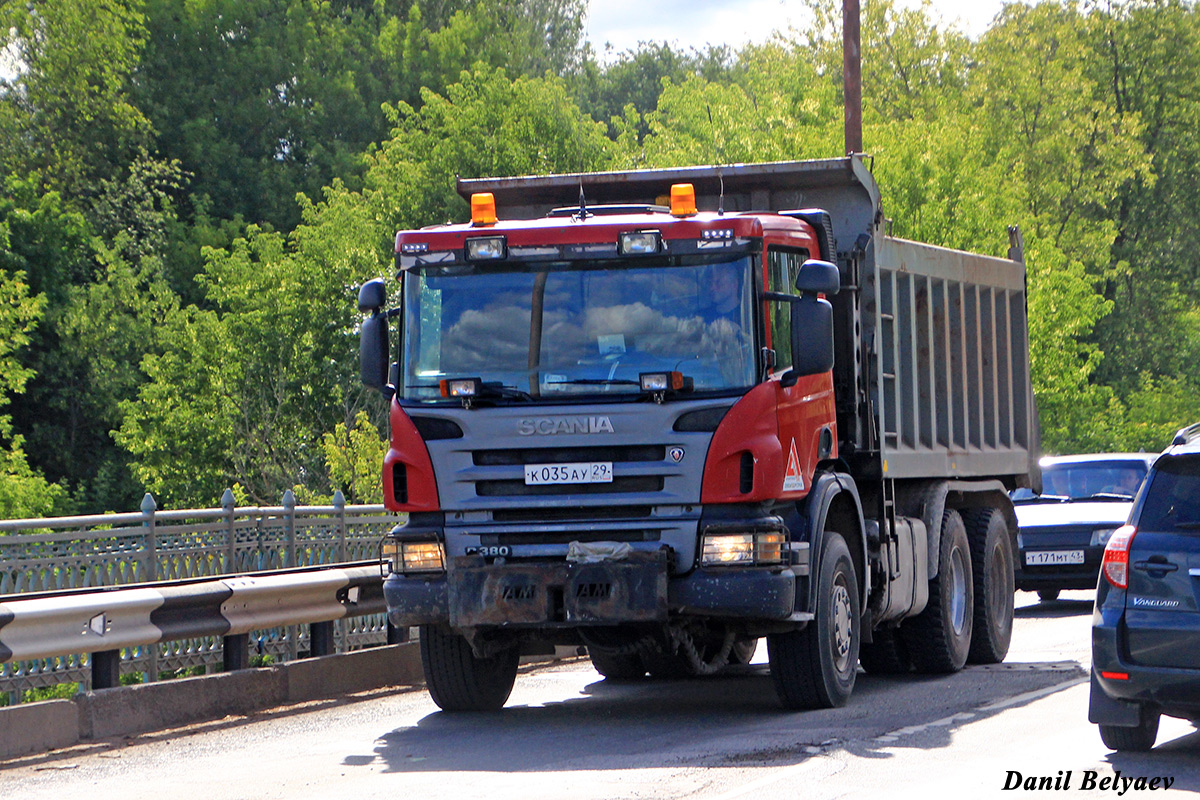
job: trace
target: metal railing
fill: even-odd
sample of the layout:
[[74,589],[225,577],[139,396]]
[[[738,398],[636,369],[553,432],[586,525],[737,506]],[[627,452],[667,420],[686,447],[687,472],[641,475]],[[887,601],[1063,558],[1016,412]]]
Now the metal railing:
[[[339,491],[330,506],[298,506],[290,490],[279,507],[238,507],[230,490],[225,491],[220,508],[159,511],[152,495],[146,494],[139,513],[0,521],[0,604],[31,594],[203,578],[378,560],[378,541],[402,518],[377,505],[347,505]],[[120,649],[119,671],[130,680],[153,680],[191,670],[214,671],[225,663],[221,637],[199,636]],[[0,695],[16,701],[24,691],[76,681],[84,689],[91,687],[93,665],[87,652],[0,663]],[[307,626],[290,625],[252,631],[247,635],[254,654],[268,661],[290,660],[313,649]],[[339,618],[331,634],[336,652],[387,642],[389,636],[383,614]]]

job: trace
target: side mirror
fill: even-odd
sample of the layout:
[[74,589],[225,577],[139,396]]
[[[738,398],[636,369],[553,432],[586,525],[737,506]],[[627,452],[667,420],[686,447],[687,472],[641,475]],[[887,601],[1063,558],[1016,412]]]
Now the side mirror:
[[840,289],[840,272],[835,264],[824,261],[811,259],[803,262],[796,279],[795,289],[801,293],[820,293],[829,296],[837,294]]
[[791,304],[791,336],[793,365],[789,376],[795,378],[828,372],[834,365],[834,334],[832,305],[826,300],[817,298],[814,294],[806,294]]
[[362,383],[368,387],[383,391],[388,383],[388,368],[389,358],[387,314],[375,313],[362,322],[360,337],[360,367]]
[[358,310],[365,313],[377,311],[383,307],[387,301],[386,283],[381,277],[369,281],[360,288],[358,299]]

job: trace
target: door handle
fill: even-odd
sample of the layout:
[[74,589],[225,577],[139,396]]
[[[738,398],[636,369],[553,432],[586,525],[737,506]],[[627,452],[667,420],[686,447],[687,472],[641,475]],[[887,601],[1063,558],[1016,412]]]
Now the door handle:
[[1178,569],[1177,565],[1165,561],[1158,561],[1152,560],[1150,561],[1141,561],[1137,562],[1133,565],[1135,569],[1151,572],[1172,572]]

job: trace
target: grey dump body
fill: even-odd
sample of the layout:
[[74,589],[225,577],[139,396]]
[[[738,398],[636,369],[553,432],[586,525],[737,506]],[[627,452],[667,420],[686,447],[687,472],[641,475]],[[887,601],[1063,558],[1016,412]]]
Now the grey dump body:
[[647,203],[676,183],[692,183],[700,210],[730,213],[816,208],[829,212],[843,290],[834,298],[836,360],[834,370],[840,453],[857,477],[901,479],[1002,479],[1008,488],[1029,485],[1031,471],[1036,472],[1036,420],[1029,375],[1025,272],[1019,234],[1010,232],[1010,258],[991,257],[889,237],[876,182],[858,157],[806,161],[459,181],[459,193],[492,192],[507,218],[537,218],[554,208],[579,205],[581,187],[588,204]]

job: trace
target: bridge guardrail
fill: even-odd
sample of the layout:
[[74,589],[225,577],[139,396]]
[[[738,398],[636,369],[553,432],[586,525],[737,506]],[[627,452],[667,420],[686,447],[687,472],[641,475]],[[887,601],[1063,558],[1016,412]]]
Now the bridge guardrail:
[[168,582],[86,591],[71,591],[24,596],[0,596],[0,663],[90,653],[92,688],[109,688],[118,684],[120,650],[198,637],[221,637],[226,670],[248,667],[248,634],[252,631],[291,625],[311,625],[310,656],[333,654],[332,621],[384,612],[380,562],[367,562],[348,565],[231,576],[213,580]]
[[[147,493],[140,512],[37,519],[0,521],[0,601],[54,594],[164,582],[187,582],[288,569],[360,563],[378,557],[378,541],[402,518],[377,505],[348,505],[339,491],[330,506],[300,506],[289,490],[280,506],[236,506],[232,491],[226,490],[220,509],[159,510],[153,497]],[[308,651],[346,651],[397,640],[401,632],[389,631],[380,605],[379,613],[343,617],[331,626],[322,623],[310,628],[290,623],[252,631],[254,652],[268,661],[289,661]],[[162,675],[214,669],[229,657],[222,636],[199,635],[120,649],[119,672],[152,682]],[[86,688],[96,670],[91,658],[81,652],[28,659],[0,660],[0,703],[18,698],[27,690],[76,681]],[[332,645],[321,637],[332,636]]]

